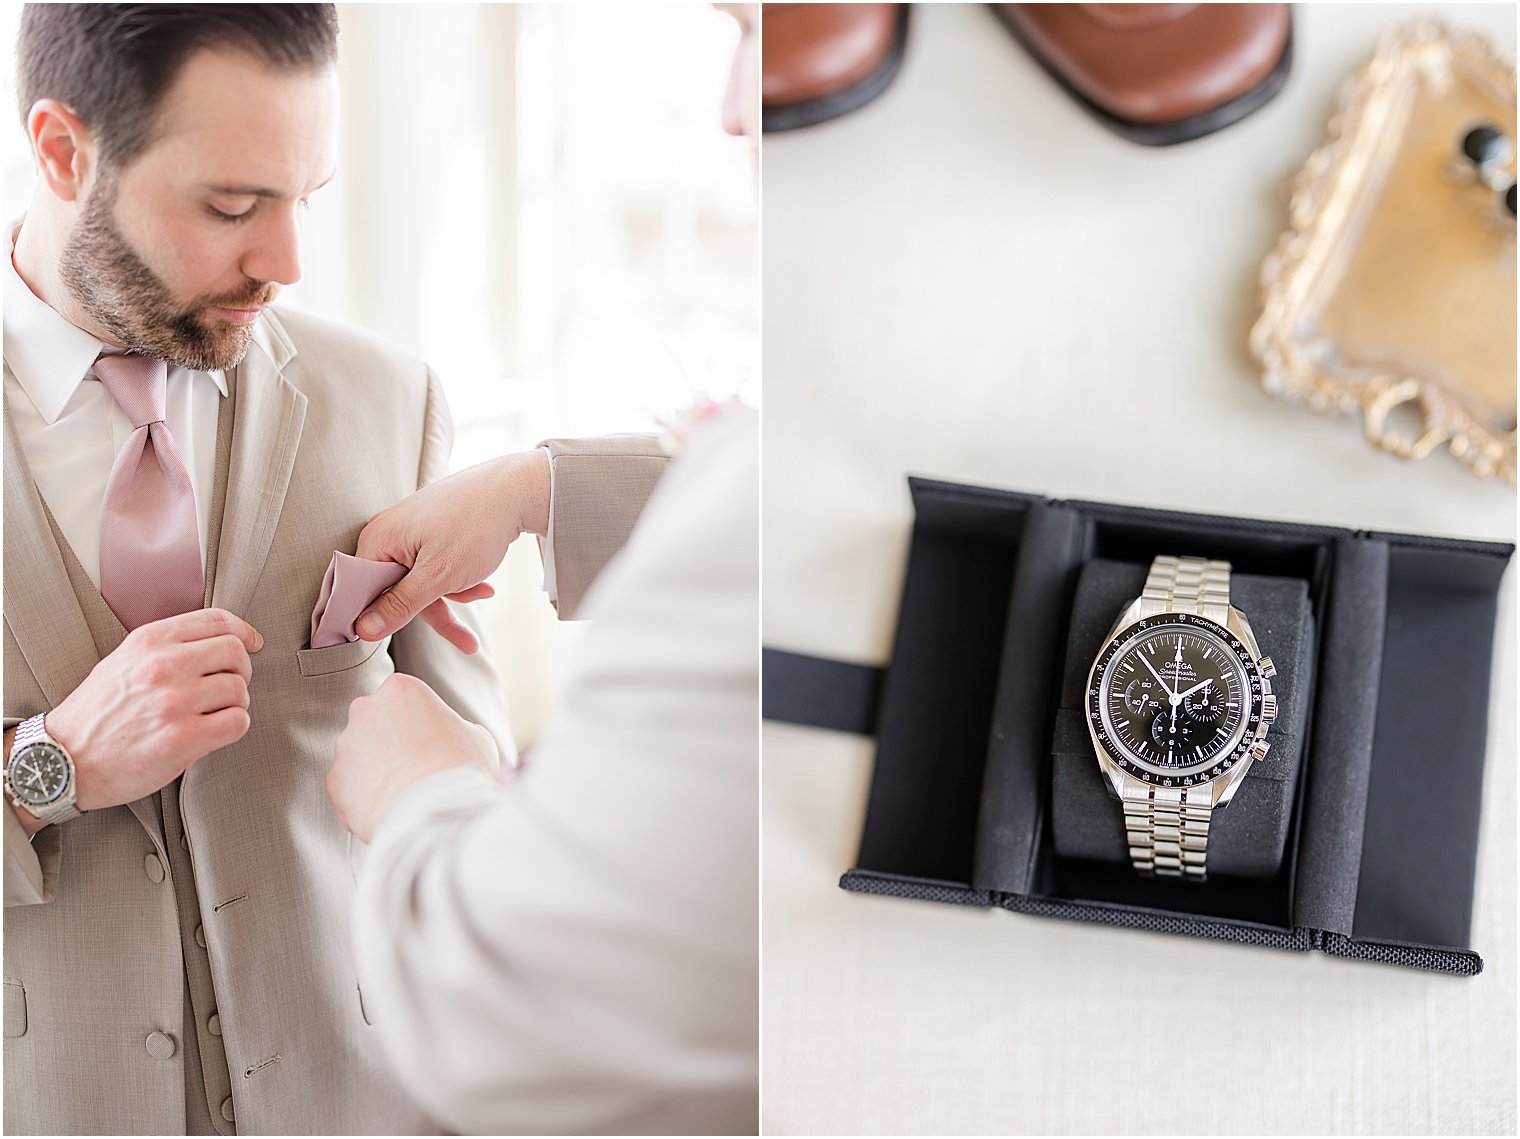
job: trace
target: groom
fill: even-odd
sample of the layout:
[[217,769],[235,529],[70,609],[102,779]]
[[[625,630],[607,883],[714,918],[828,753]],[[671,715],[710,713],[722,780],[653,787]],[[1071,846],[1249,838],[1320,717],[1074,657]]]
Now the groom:
[[[446,471],[452,428],[439,386],[426,367],[357,332],[267,306],[299,276],[298,211],[334,165],[336,16],[331,5],[127,5],[28,5],[18,51],[21,110],[39,175],[27,216],[13,228],[5,282],[5,733],[4,1128],[12,1133],[418,1133],[435,1129],[385,1072],[350,956],[349,913],[360,853],[327,808],[323,775],[350,702],[396,671],[416,675],[510,748],[495,674],[419,622],[385,641],[307,648],[311,609],[333,551],[350,552],[367,518]],[[43,805],[39,740],[63,753]]]

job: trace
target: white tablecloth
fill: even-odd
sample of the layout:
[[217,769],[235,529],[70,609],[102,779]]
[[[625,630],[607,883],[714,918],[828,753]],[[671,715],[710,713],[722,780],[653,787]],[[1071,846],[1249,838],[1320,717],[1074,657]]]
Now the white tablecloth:
[[[1338,83],[1370,55],[1379,32],[1439,6],[1297,7],[1294,70],[1284,91],[1261,112],[1216,136],[1175,149],[1145,150],[1108,135],[1063,95],[981,6],[918,6],[899,79],[879,101],[833,124],[764,140],[765,643],[874,664],[889,657],[911,521],[907,472],[1072,497],[1393,530],[1513,539],[1517,498],[1506,486],[1474,479],[1446,455],[1407,465],[1370,449],[1353,420],[1314,417],[1262,395],[1244,341],[1255,311],[1257,265],[1284,225],[1287,180],[1322,137]],[[764,728],[763,1121],[768,1132],[1514,1133],[1516,1125],[1515,610],[1512,572],[1501,597],[1473,939],[1488,968],[1476,979],[841,892],[835,880],[854,860],[874,756],[870,741],[771,723]],[[1449,23],[1486,29],[1514,53],[1514,7],[1442,6]],[[1229,478],[1197,451],[1243,458]]]

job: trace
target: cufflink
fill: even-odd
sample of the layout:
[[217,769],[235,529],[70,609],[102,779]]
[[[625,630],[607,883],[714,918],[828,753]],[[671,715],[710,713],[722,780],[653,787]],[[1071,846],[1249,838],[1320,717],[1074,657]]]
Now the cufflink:
[[1481,224],[1488,229],[1511,234],[1515,231],[1516,205],[1516,179],[1510,170],[1516,154],[1514,141],[1503,130],[1491,123],[1482,123],[1468,129],[1457,144],[1457,155],[1445,164],[1441,173],[1446,180],[1469,189],[1486,191],[1487,203],[1482,212]]
[[1458,144],[1458,156],[1445,165],[1444,173],[1451,181],[1464,185],[1483,185],[1502,192],[1505,173],[1515,154],[1513,141],[1496,125],[1485,123],[1473,127],[1466,132]]

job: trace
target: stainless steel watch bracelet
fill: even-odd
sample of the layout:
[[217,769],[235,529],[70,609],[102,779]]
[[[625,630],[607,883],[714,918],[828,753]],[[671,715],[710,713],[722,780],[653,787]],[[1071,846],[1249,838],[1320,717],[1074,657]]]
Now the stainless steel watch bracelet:
[[[1128,779],[1121,794],[1131,860],[1137,872],[1202,880],[1206,873],[1206,847],[1212,808],[1212,788],[1207,782],[1184,787],[1159,787]],[[1225,626],[1230,616],[1230,563],[1222,561],[1168,555],[1156,557],[1151,566],[1141,596],[1140,618],[1175,612],[1193,614]]]
[[45,714],[37,714],[17,724],[13,738],[12,753],[18,751],[31,743],[47,738],[45,730]]
[[1202,881],[1206,873],[1206,847],[1212,808],[1210,785],[1206,783],[1180,787],[1158,787],[1131,780],[1124,785],[1122,803],[1130,856],[1136,870],[1144,874],[1186,877]]
[[1228,621],[1230,606],[1230,563],[1192,557],[1160,556],[1153,561],[1142,592],[1140,617],[1144,618],[1168,612],[1191,613],[1224,626]]

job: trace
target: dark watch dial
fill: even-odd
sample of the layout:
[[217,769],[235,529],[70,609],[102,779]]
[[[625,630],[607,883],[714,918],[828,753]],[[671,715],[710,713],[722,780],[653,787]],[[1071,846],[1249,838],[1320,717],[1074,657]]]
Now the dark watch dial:
[[1098,742],[1121,767],[1149,782],[1188,784],[1212,777],[1229,768],[1243,752],[1260,716],[1262,679],[1235,635],[1205,619],[1180,614],[1138,622],[1109,644],[1095,664],[1090,682],[1089,713]]
[[27,805],[39,806],[52,802],[62,795],[69,782],[69,762],[64,753],[56,747],[46,743],[35,743],[21,749],[10,761],[8,768],[9,783],[16,798]]
[[[1222,640],[1201,629],[1163,626],[1133,640],[1109,663],[1101,691],[1108,693],[1102,703],[1108,727],[1117,744],[1145,763],[1164,770],[1193,769],[1207,764],[1234,742],[1244,722],[1247,683],[1245,671]],[[1126,693],[1136,682],[1150,697],[1138,715]]]

